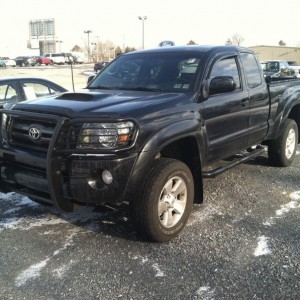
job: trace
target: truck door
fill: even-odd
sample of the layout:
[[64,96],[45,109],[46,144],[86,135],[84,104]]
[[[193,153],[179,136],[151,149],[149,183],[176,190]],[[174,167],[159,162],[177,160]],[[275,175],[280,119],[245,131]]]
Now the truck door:
[[249,108],[249,102],[248,91],[242,87],[241,72],[238,66],[237,56],[230,56],[214,61],[207,78],[206,82],[209,84],[213,78],[220,76],[233,76],[236,86],[235,90],[228,92],[224,92],[217,94],[210,95],[203,103],[204,109],[203,115],[206,122],[206,127],[208,142],[208,161],[217,158],[225,157],[247,147],[248,143]]
[[256,58],[252,53],[245,52],[240,54],[241,60],[245,75],[246,79],[246,83],[249,95],[249,107],[250,111],[249,124],[249,146],[259,143],[263,140],[267,133],[268,129],[269,107],[269,95],[266,83],[263,77],[262,71]]

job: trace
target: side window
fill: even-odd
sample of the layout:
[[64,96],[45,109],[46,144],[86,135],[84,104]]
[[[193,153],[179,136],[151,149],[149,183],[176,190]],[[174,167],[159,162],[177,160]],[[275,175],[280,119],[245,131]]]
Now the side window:
[[211,79],[215,77],[222,76],[229,76],[233,77],[236,84],[236,89],[240,89],[241,88],[241,84],[238,67],[237,66],[236,59],[233,57],[229,57],[231,58],[226,58],[218,61],[214,64],[210,74]]
[[1,84],[0,87],[0,104],[3,104],[9,102],[9,103],[13,103],[18,102],[19,98],[17,92],[16,93],[16,89],[13,85],[7,84]]
[[261,72],[260,68],[253,54],[251,53],[241,53],[241,59],[245,74],[247,80],[247,84],[249,88],[254,88],[258,86],[262,83]]
[[27,100],[32,100],[37,98],[40,97],[52,94],[53,93],[52,89],[51,91],[48,86],[43,84],[32,82],[22,82],[22,84],[24,91]]

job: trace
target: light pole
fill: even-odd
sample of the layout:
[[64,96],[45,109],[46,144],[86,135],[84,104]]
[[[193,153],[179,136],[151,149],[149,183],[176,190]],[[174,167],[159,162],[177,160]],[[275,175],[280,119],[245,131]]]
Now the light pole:
[[96,61],[98,61],[98,47],[97,43],[91,43],[91,45],[93,46],[92,53],[92,57],[94,61],[95,57],[96,55]]
[[144,21],[147,20],[147,16],[139,16],[138,19],[142,21],[142,49],[144,49]]
[[84,33],[86,33],[88,36],[88,62],[90,62],[90,47],[89,38],[89,34],[93,32],[90,30],[85,30]]
[[56,43],[59,43],[59,54],[61,51],[61,43],[64,41],[58,40],[57,39]]

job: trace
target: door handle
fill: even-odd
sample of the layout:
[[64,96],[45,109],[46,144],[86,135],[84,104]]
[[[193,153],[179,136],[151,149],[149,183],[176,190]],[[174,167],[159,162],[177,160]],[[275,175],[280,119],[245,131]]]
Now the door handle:
[[241,104],[242,106],[246,106],[250,100],[249,98],[245,98],[241,100]]

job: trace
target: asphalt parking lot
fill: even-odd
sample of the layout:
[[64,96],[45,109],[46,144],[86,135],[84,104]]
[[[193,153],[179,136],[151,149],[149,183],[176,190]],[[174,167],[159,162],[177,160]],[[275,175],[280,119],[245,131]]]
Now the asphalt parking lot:
[[[300,148],[299,146],[294,164],[286,169],[269,166],[266,154],[230,170],[214,179],[204,179],[205,200],[203,204],[196,205],[187,225],[179,237],[168,243],[160,244],[148,243],[138,238],[130,222],[130,213],[126,205],[118,209],[109,207],[99,208],[85,208],[70,214],[61,214],[53,208],[37,204],[25,197],[14,193],[0,195],[0,299],[8,300],[31,299],[184,299],[300,299]],[[9,72],[36,74],[42,74],[44,78],[52,80],[67,87],[61,82],[70,74],[67,66],[55,69],[24,68],[1,70],[0,75]],[[83,87],[93,65],[75,66],[74,80],[78,83],[78,88]]]

